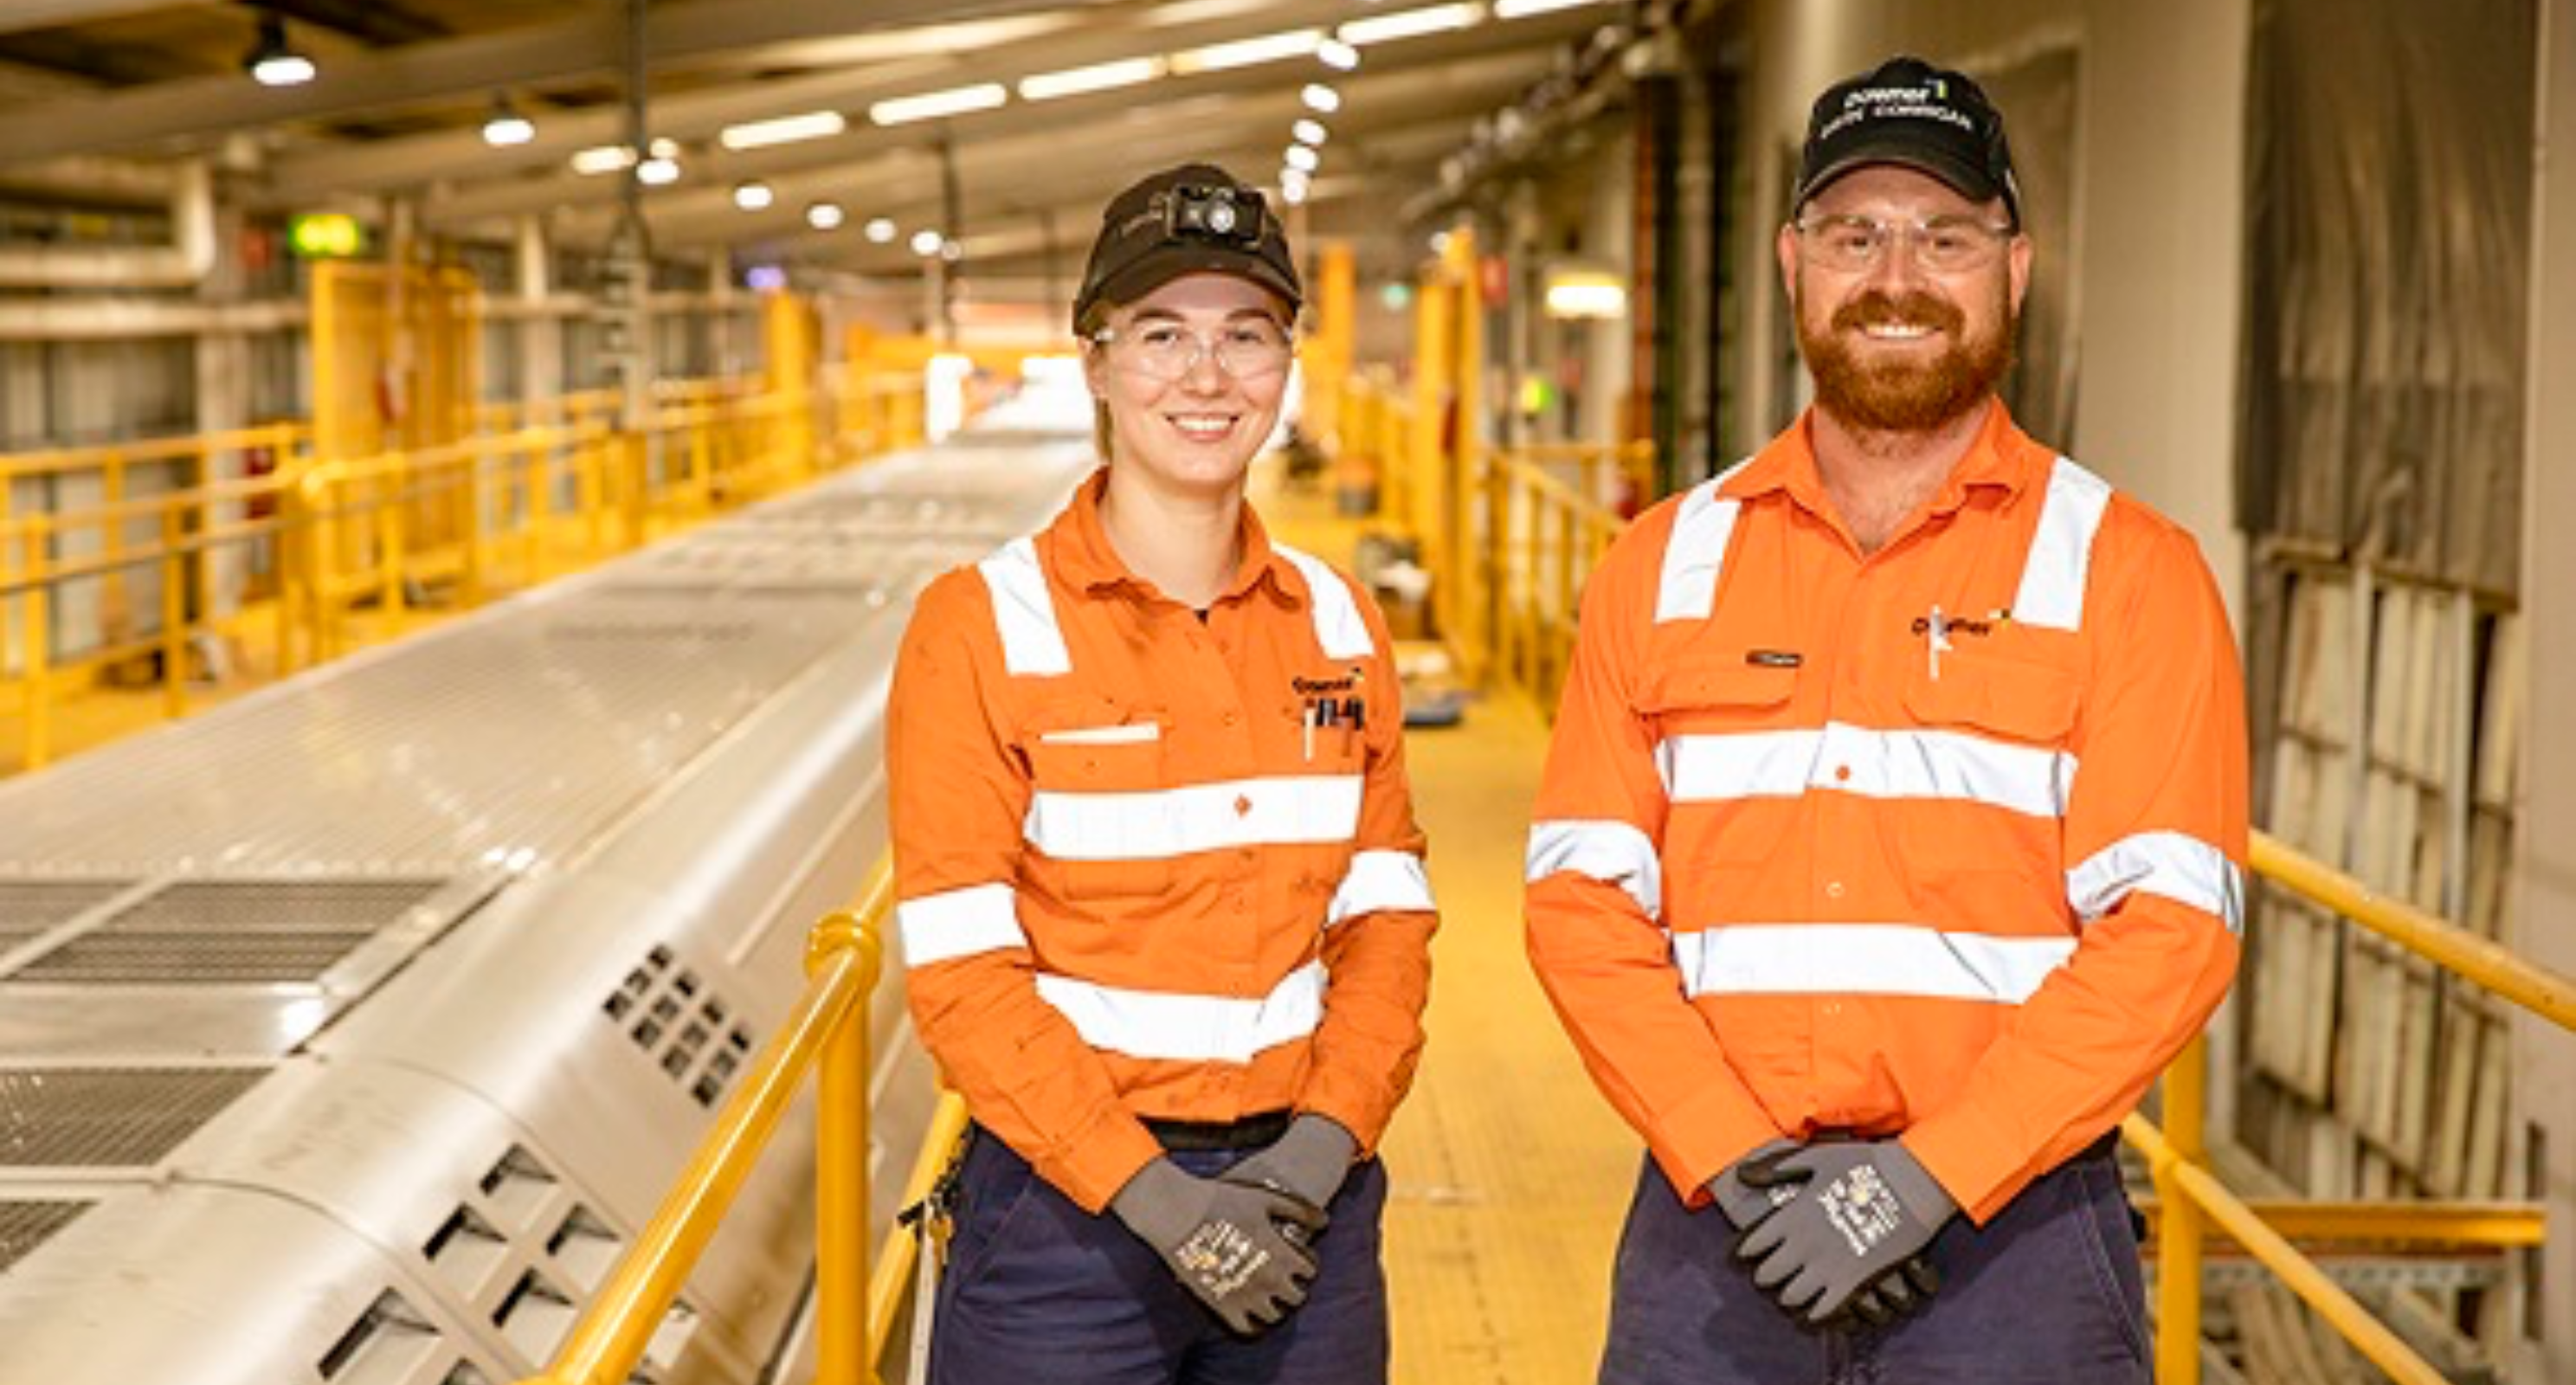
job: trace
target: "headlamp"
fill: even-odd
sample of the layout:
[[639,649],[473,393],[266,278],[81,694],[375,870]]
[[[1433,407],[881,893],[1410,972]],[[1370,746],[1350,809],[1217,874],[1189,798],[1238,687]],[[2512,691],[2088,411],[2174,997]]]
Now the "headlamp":
[[1171,188],[1165,196],[1165,239],[1171,241],[1198,240],[1237,245],[1258,250],[1267,211],[1260,193],[1231,186],[1182,185]]

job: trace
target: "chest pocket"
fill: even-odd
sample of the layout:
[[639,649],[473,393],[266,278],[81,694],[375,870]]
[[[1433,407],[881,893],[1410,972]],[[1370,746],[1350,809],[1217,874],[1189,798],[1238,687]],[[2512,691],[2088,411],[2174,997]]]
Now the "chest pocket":
[[2063,915],[2063,814],[2071,792],[2075,762],[2067,747],[2081,707],[2081,685],[2072,674],[2052,666],[1972,652],[1944,654],[1937,680],[1919,660],[1903,688],[1903,706],[1921,729],[1946,734],[1927,744],[1925,755],[1939,787],[1939,801],[1904,805],[1898,818],[1898,843],[1918,896],[1928,894],[1950,920],[1980,920],[1988,926],[2038,910]]
[[1658,769],[1674,807],[1670,846],[1700,864],[1761,864],[1769,861],[1796,817],[1798,797],[1814,759],[1813,737],[1799,734],[1794,725],[1799,668],[1707,661],[1661,669],[1639,693],[1638,707],[1653,719]]
[[1029,847],[1045,861],[1036,869],[1041,883],[1052,887],[1066,899],[1090,902],[1151,900],[1171,888],[1173,878],[1172,857],[1180,846],[1173,802],[1167,723],[1153,716],[1092,708],[1070,718],[1048,718],[1022,735],[1021,745],[1035,789],[1025,830]]

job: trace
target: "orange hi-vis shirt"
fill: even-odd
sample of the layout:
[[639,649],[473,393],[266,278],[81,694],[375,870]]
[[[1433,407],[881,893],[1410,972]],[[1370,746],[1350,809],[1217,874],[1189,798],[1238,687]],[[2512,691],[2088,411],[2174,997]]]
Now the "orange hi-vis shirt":
[[1534,966],[1598,1084],[1694,1206],[1711,1178],[1766,1140],[1841,1130],[1901,1140],[1976,1222],[2117,1123],[2220,1002],[2239,961],[2249,778],[2241,673],[2223,605],[2188,534],[2022,434],[1998,405],[1937,494],[1875,554],[1863,557],[1823,492],[1804,418],[1742,465],[1654,508],[1621,537],[1592,578],[1528,846],[1527,941]]
[[1079,1205],[1096,1212],[1160,1149],[1141,1118],[1223,1122],[1281,1109],[1324,1114],[1373,1148],[1411,1080],[1420,1051],[1435,914],[1404,767],[1399,692],[1384,620],[1365,593],[1319,560],[1272,542],[1247,508],[1238,575],[1202,619],[1122,566],[1099,523],[1100,471],[1049,528],[936,580],[920,597],[897,662],[888,715],[897,912],[917,1033],[976,1119]]

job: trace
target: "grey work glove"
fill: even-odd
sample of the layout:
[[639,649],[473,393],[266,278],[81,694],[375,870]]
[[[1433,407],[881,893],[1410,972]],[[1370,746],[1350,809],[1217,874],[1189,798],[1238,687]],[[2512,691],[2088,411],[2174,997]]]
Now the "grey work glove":
[[1757,1188],[1744,1180],[1746,1169],[1766,1166],[1772,1159],[1794,1152],[1801,1146],[1785,1138],[1772,1138],[1723,1170],[1706,1185],[1717,1206],[1741,1234],[1796,1197],[1800,1187],[1792,1181]]
[[1196,1177],[1164,1157],[1144,1166],[1112,1199],[1110,1211],[1165,1260],[1185,1287],[1209,1307],[1231,1332],[1250,1337],[1277,1323],[1306,1299],[1305,1287],[1317,1271],[1314,1259],[1282,1232],[1292,1226],[1308,1236],[1320,1232],[1328,1219],[1321,1209],[1288,1192]]
[[1743,1168],[1741,1178],[1756,1189],[1803,1183],[1798,1195],[1742,1237],[1737,1257],[1754,1265],[1754,1282],[1807,1327],[1822,1327],[1854,1310],[1864,1291],[1876,1289],[1882,1297],[1922,1286],[1902,1273],[1907,1261],[1919,1255],[1957,1210],[1955,1202],[1900,1143],[1884,1140],[1814,1145]]
[[[1299,1114],[1277,1141],[1217,1175],[1220,1181],[1287,1192],[1315,1207],[1327,1207],[1346,1179],[1359,1143],[1341,1124],[1318,1113]],[[1291,1240],[1300,1238],[1292,1229]]]

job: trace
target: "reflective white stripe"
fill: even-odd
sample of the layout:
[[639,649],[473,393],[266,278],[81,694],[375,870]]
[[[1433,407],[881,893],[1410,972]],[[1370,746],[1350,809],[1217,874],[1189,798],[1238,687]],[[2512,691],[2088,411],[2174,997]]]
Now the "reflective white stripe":
[[2020,588],[2010,609],[2016,623],[2074,631],[2079,627],[2085,595],[2090,551],[2112,492],[2110,484],[2070,460],[2060,456],[2052,469],[2041,514],[2024,566]]
[[1041,731],[1038,738],[1043,743],[1088,745],[1145,743],[1159,740],[1161,731],[1160,724],[1151,721],[1095,727],[1069,728]]
[[1326,973],[1319,961],[1293,971],[1263,999],[1242,999],[1117,989],[1059,975],[1041,974],[1034,978],[1039,996],[1065,1015],[1089,1046],[1142,1059],[1247,1063],[1265,1049],[1313,1034],[1321,1019]]
[[1356,852],[1329,906],[1324,924],[1328,928],[1356,916],[1379,911],[1437,911],[1422,859],[1412,853],[1390,849]]
[[2240,869],[2217,848],[2197,838],[2177,832],[2159,831],[2133,835],[2109,845],[2068,872],[2068,899],[2078,917],[2088,924],[2108,913],[2134,890],[2166,897],[2219,918],[2231,933],[2243,933],[2243,887]]
[[1741,502],[1719,497],[1718,488],[1734,471],[1730,470],[1693,488],[1683,500],[1668,538],[1662,562],[1655,619],[1657,624],[1686,619],[1705,619],[1711,614],[1721,568]]
[[1212,783],[1159,791],[1083,793],[1041,790],[1034,794],[1023,827],[1027,842],[1057,860],[1145,860],[1248,845],[1347,842],[1357,833],[1363,786],[1361,775],[1260,778]]
[[1876,994],[2022,1003],[2075,951],[2072,938],[2009,938],[1969,933],[1947,933],[1899,924],[1743,924],[1673,935],[1673,954],[1687,994]]
[[1297,549],[1274,543],[1273,550],[1296,567],[1309,587],[1311,613],[1318,641],[1328,658],[1344,659],[1367,657],[1375,651],[1375,643],[1346,582],[1325,563]]
[[1008,673],[1021,676],[1056,676],[1071,673],[1071,665],[1044,572],[1031,538],[1024,536],[1010,542],[977,565],[991,595]]
[[1643,831],[1629,823],[1614,820],[1534,822],[1526,851],[1525,880],[1532,884],[1563,870],[1618,886],[1630,895],[1649,919],[1660,919],[1660,863],[1655,847]]
[[1017,919],[1015,893],[1010,884],[993,883],[958,889],[898,903],[896,913],[907,965],[920,967],[988,951],[1027,946],[1027,939]]
[[1960,732],[1924,730],[1869,730],[1835,722],[1821,729],[1671,737],[1658,744],[1655,757],[1669,797],[1675,802],[1714,802],[1753,797],[1790,797],[1811,789],[1844,792],[1875,798],[1929,798],[1972,801],[2035,816],[2063,816],[2078,762],[2071,752],[1997,742]]

